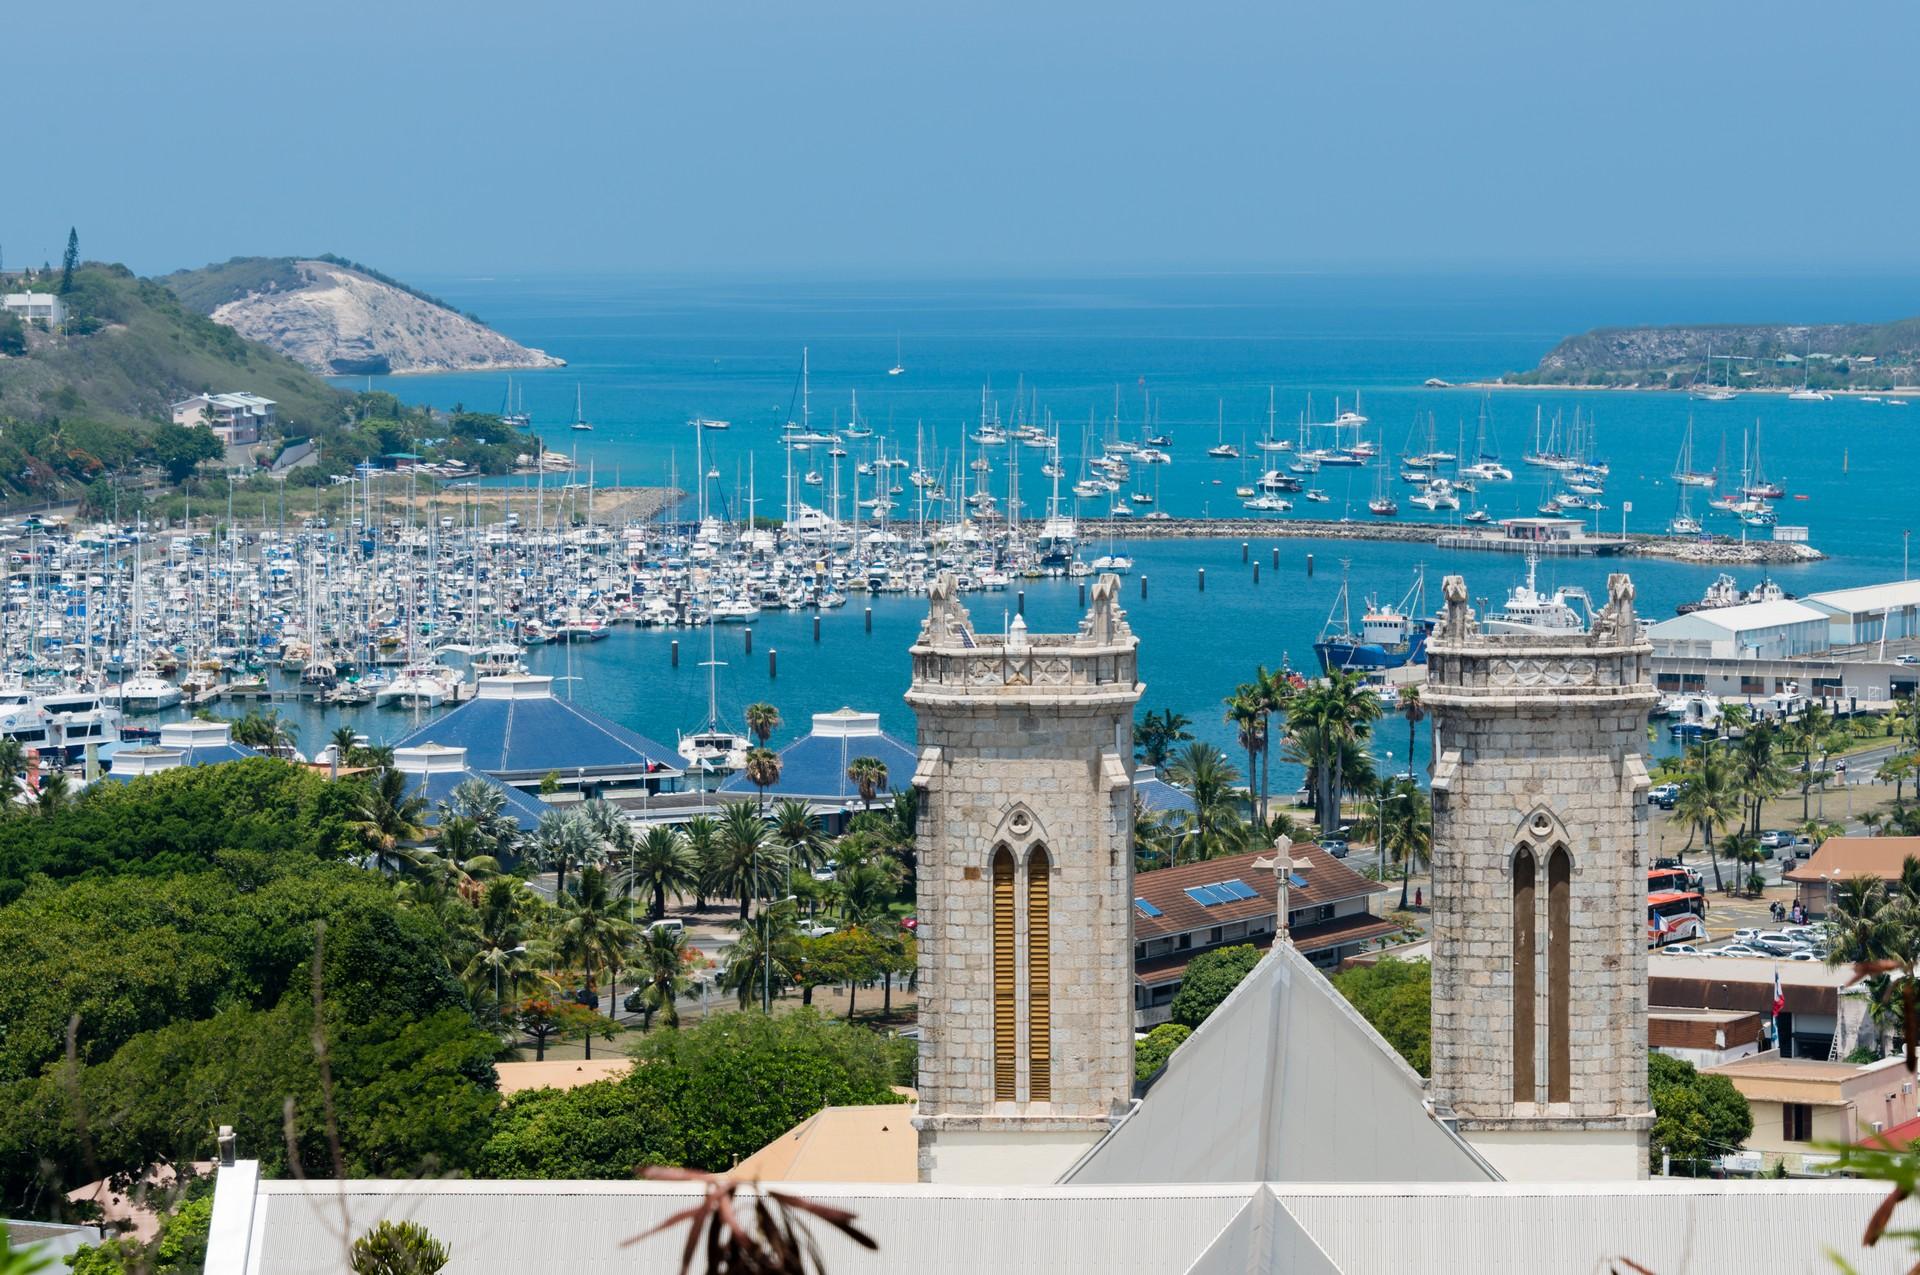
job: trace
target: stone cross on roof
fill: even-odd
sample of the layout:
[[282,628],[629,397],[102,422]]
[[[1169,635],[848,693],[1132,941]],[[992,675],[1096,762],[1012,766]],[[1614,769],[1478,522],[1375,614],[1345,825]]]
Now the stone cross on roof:
[[1291,856],[1292,839],[1283,834],[1274,841],[1274,855],[1256,859],[1253,865],[1255,869],[1266,868],[1274,872],[1276,883],[1276,943],[1290,943],[1288,922],[1289,911],[1288,896],[1291,875],[1297,870],[1311,867],[1309,859],[1294,860]]

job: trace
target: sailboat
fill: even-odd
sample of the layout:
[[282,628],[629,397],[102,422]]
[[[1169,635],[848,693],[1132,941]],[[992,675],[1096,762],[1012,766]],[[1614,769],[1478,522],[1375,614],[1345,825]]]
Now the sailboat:
[[1374,496],[1368,503],[1368,510],[1375,515],[1385,517],[1396,516],[1399,512],[1399,507],[1388,491],[1386,485],[1387,466],[1383,465],[1376,469],[1376,490]]
[[1239,459],[1239,451],[1231,444],[1226,443],[1224,439],[1224,405],[1222,400],[1219,406],[1217,445],[1207,449],[1207,454],[1211,457],[1219,459]]
[[709,658],[701,664],[707,670],[709,709],[706,721],[701,729],[680,738],[677,750],[693,772],[709,774],[737,771],[744,768],[752,743],[749,738],[722,728],[717,712],[717,670],[725,662],[718,661],[715,653],[714,616],[710,610],[706,621],[709,633]]
[[594,427],[583,419],[581,389],[577,382],[576,387],[576,417],[569,427],[574,431],[591,431]]
[[[1675,536],[1697,536],[1702,530],[1701,523],[1690,513],[1690,493],[1693,486],[1699,485],[1712,486],[1713,475],[1698,475],[1691,470],[1693,429],[1690,416],[1674,475],[1677,484],[1678,502],[1675,514],[1668,523],[1668,532]],[[1704,484],[1696,481],[1702,477],[1707,478]]]
[[894,364],[889,370],[888,375],[895,376],[902,374],[905,370],[901,354],[900,336],[896,332],[896,359]]
[[1742,487],[1742,493],[1751,500],[1777,500],[1784,497],[1785,492],[1779,485],[1768,480],[1765,475],[1761,458],[1761,422],[1756,418],[1752,451],[1752,470],[1750,480]]
[[1275,417],[1275,397],[1274,388],[1269,386],[1269,408],[1266,434],[1257,444],[1260,451],[1270,453],[1290,451],[1293,445],[1291,440],[1276,438],[1274,433]]

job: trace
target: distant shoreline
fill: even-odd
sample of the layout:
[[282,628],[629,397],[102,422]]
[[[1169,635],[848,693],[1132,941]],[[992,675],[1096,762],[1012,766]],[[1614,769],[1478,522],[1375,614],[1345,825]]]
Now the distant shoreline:
[[[1695,395],[1695,386],[1565,384],[1545,382],[1526,384],[1502,381],[1462,381],[1441,386],[1424,383],[1418,388],[1530,391],[1546,390],[1615,393],[1639,392]],[[1857,398],[1866,396],[1920,400],[1920,386],[1904,386],[1887,389],[1831,389],[1821,391],[1831,398]],[[1713,388],[1740,396],[1764,396],[1784,398],[1797,391],[1797,387],[1765,387],[1747,388],[1722,386]]]

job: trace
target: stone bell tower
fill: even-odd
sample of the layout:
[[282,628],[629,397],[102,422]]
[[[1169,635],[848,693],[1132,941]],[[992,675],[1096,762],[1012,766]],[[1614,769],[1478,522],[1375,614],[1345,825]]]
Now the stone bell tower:
[[1630,578],[1616,573],[1590,632],[1561,635],[1483,634],[1472,619],[1462,578],[1446,578],[1444,620],[1429,642],[1425,704],[1434,716],[1432,1103],[1505,1176],[1513,1180],[1628,1179],[1645,1175],[1651,1111],[1646,1082],[1647,980],[1645,905],[1647,772],[1642,758],[1647,714],[1653,703],[1651,648],[1637,629]]
[[917,716],[920,759],[912,781],[919,793],[919,1164],[922,1181],[1052,1182],[1109,1129],[1109,1117],[1125,1109],[1132,1088],[1132,714],[1144,687],[1137,681],[1137,642],[1118,603],[1118,578],[1103,575],[1093,587],[1091,609],[1074,634],[1029,634],[1020,618],[1002,635],[976,633],[949,574],[930,589],[930,613],[911,652],[913,667],[907,701]]

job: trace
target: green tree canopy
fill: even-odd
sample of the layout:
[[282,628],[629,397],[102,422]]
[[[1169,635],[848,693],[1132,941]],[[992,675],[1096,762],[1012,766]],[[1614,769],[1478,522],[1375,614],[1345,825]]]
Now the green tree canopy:
[[627,1178],[646,1165],[668,1164],[712,1171],[725,1170],[825,1106],[902,1102],[890,1087],[896,1068],[891,1045],[869,1031],[835,1022],[803,1009],[773,1018],[752,1012],[717,1015],[681,1031],[653,1033],[635,1050],[635,1066],[624,1078],[581,1086],[569,1091],[532,1091],[507,1101],[482,1154],[481,1172],[498,1177]]
[[1704,1176],[1722,1154],[1740,1149],[1753,1130],[1752,1114],[1746,1099],[1725,1076],[1701,1075],[1692,1064],[1651,1050],[1648,1055],[1649,1092],[1655,1114],[1649,1141],[1652,1172],[1659,1172],[1664,1156],[1670,1155],[1672,1173],[1684,1176]]
[[1137,1044],[1135,1052],[1135,1083],[1146,1081],[1164,1066],[1178,1047],[1192,1035],[1192,1029],[1177,1023],[1167,1023],[1156,1027],[1149,1032],[1144,1040]]
[[1239,945],[1202,953],[1189,963],[1182,983],[1171,1004],[1172,1022],[1196,1029],[1259,962],[1260,954],[1252,945]]
[[1384,958],[1371,965],[1359,965],[1334,975],[1330,981],[1415,1070],[1425,1077],[1431,1074],[1430,1041],[1431,969],[1429,962]]

